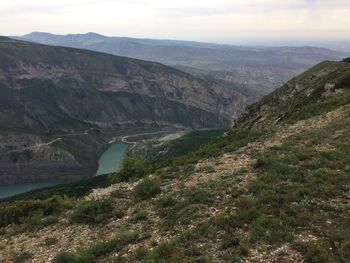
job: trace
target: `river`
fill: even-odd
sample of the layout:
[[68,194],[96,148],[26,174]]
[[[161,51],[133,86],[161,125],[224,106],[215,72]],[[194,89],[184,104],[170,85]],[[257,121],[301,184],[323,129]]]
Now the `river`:
[[[108,174],[117,170],[121,163],[123,157],[125,153],[129,146],[130,145],[120,142],[116,142],[118,143],[111,144],[101,156],[99,160],[98,167],[98,171],[97,169],[96,175]],[[49,187],[59,184],[59,182],[47,182],[43,183],[28,183],[20,184],[5,186],[0,186],[0,199],[12,196],[18,194],[37,189]]]

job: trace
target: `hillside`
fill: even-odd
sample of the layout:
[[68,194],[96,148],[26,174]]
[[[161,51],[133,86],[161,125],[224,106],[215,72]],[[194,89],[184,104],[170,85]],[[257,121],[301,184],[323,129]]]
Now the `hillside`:
[[178,70],[160,64],[84,50],[50,46],[14,40],[2,36],[0,45],[0,184],[5,184],[51,180],[70,180],[94,174],[99,155],[111,138],[118,135],[167,129],[189,129],[228,127],[233,117],[238,115],[251,100],[235,89],[228,89],[217,83],[200,79]]
[[20,39],[46,44],[81,48],[152,61],[156,61],[180,69],[197,76],[218,80],[230,86],[241,87],[243,91],[259,98],[279,87],[290,79],[314,65],[325,60],[338,60],[350,54],[317,47],[259,47],[223,45],[185,41],[142,39],[122,37],[109,37],[94,33],[61,35],[38,32],[34,32],[23,36]]
[[0,204],[1,245],[0,256],[4,262],[111,262],[325,262],[347,262],[350,257],[350,216],[349,212],[350,158],[350,63],[345,60],[341,62],[324,62],[297,77],[249,108],[232,129],[223,136],[203,146],[198,150],[176,158],[153,171],[149,178],[115,184],[107,188],[94,189],[92,193],[80,198],[66,198],[56,197],[33,201],[28,195],[25,200]]

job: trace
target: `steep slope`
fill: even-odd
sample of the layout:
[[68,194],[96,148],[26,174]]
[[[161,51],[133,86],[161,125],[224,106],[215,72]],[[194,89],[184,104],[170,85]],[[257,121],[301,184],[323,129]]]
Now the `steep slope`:
[[235,86],[244,88],[247,92],[252,91],[251,95],[259,96],[264,95],[279,87],[288,80],[312,66],[324,60],[338,60],[349,54],[335,51],[323,48],[311,47],[250,47],[201,43],[195,42],[164,40],[142,39],[119,37],[108,37],[94,33],[80,34],[58,35],[38,32],[34,32],[23,36],[20,38],[30,41],[47,44],[81,48],[104,52],[116,55],[121,55],[141,59],[160,62],[180,69],[198,76],[209,76],[216,79]]
[[92,175],[96,166],[97,158],[107,141],[113,136],[132,132],[152,130],[188,128],[223,127],[230,125],[231,118],[239,113],[249,101],[246,97],[233,89],[227,89],[216,83],[202,80],[177,70],[155,63],[70,48],[55,47],[8,39],[3,37],[0,41],[0,130],[1,155],[0,184],[49,179],[71,178]]
[[[236,126],[224,136],[194,152],[175,159],[166,166],[154,171],[150,179],[116,184],[104,189],[96,189],[90,194],[79,199],[52,199],[36,201],[29,200],[3,204],[0,208],[0,225],[6,238],[2,239],[0,255],[6,263],[19,258],[26,258],[35,262],[44,262],[55,257],[54,262],[266,262],[349,262],[350,240],[349,188],[350,182],[350,133],[350,63],[345,62],[325,62],[298,77],[261,101],[249,108],[246,115],[238,120]],[[47,209],[49,203],[55,203],[55,209]],[[36,216],[34,221],[33,210]]]

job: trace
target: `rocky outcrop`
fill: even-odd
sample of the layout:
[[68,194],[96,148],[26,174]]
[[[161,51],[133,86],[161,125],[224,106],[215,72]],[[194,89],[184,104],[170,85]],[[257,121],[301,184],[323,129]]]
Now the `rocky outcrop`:
[[27,183],[47,181],[61,181],[61,182],[74,180],[91,175],[91,171],[79,163],[72,154],[65,150],[57,147],[51,146],[51,142],[45,143],[41,137],[34,135],[7,135],[9,136],[0,135],[0,185],[14,184],[19,183]]

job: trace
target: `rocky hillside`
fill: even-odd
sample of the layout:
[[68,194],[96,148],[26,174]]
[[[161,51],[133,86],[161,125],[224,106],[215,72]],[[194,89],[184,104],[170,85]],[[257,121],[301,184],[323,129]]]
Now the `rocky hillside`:
[[186,73],[155,63],[115,56],[84,50],[49,46],[14,40],[4,37],[0,39],[0,135],[0,178],[0,184],[60,179],[60,176],[68,179],[94,174],[97,158],[110,138],[116,135],[165,129],[228,127],[232,118],[240,113],[250,100],[235,89],[227,89],[216,83],[196,78]]
[[27,200],[4,203],[0,207],[1,247],[0,256],[5,262],[197,262],[347,262],[350,257],[350,216],[349,212],[350,160],[350,63],[345,62],[325,62],[298,77],[250,108],[247,112],[226,135],[203,146],[198,150],[171,160],[164,166],[151,170],[152,175],[143,179],[115,184],[107,188],[94,189],[89,195],[78,198],[47,197],[40,200]]
[[268,93],[279,87],[288,80],[323,60],[338,60],[350,54],[317,47],[260,47],[225,45],[203,43],[184,41],[161,40],[118,37],[109,37],[94,33],[61,35],[39,32],[32,32],[19,38],[30,41],[53,45],[73,47],[86,49],[158,62],[175,67],[197,76],[214,78],[232,86],[241,87],[244,92],[251,92],[252,96],[259,97]]

